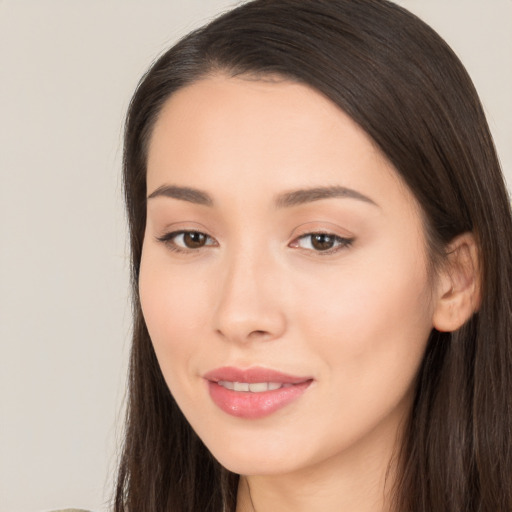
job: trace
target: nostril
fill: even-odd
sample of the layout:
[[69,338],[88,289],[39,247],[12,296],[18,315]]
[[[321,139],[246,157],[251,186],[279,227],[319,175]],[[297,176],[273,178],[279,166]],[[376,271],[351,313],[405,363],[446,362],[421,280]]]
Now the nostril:
[[266,331],[262,330],[256,330],[251,332],[252,335],[263,336],[269,334]]

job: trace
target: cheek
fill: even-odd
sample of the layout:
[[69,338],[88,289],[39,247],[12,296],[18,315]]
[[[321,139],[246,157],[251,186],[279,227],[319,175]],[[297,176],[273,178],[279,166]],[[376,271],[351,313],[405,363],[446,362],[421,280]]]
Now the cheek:
[[385,273],[371,272],[345,287],[345,298],[343,306],[330,310],[330,317],[334,322],[336,315],[343,327],[344,332],[356,343],[355,350],[359,347],[364,351],[370,346],[374,349],[383,344],[389,345],[408,346],[417,339],[423,340],[425,332],[429,332],[431,327],[431,318],[428,296],[428,290],[423,279],[412,273],[401,275],[386,275]]
[[314,286],[312,282],[303,282],[303,288],[295,295],[299,298],[296,304],[300,332],[308,334],[302,337],[326,364],[331,381],[328,385],[340,395],[340,400],[354,405],[356,413],[363,412],[360,400],[364,398],[369,403],[385,403],[387,394],[390,400],[397,401],[407,392],[419,368],[432,326],[432,310],[429,281],[422,257],[406,256],[405,250],[395,254],[389,249],[385,258],[374,257],[357,265],[348,264],[329,279],[324,279],[324,287]]
[[205,295],[205,286],[199,277],[193,276],[186,272],[172,271],[169,265],[150,254],[143,254],[139,279],[139,293],[143,315],[163,374],[169,387],[174,391],[176,384],[180,387],[180,382],[186,382],[179,377],[191,371],[191,358],[199,350],[202,339],[198,334],[205,321],[208,305]]
[[378,344],[380,339],[387,339],[387,333],[404,333],[395,337],[398,341],[403,338],[407,338],[415,332],[424,331],[426,323],[428,332],[431,327],[432,308],[430,302],[430,284],[426,268],[422,237],[411,236],[408,243],[404,243],[404,231],[398,229],[396,237],[389,237],[378,244],[365,254],[348,261],[346,267],[332,281],[328,297],[321,297],[318,303],[330,306],[328,313],[332,321],[336,322],[337,317],[343,324],[343,330],[347,329],[354,340],[377,330],[381,334],[372,340]]
[[[362,439],[370,432],[386,432],[391,438],[396,434],[395,429],[411,405],[413,383],[422,359],[431,327],[429,312],[427,278],[415,267],[416,273],[411,273],[401,266],[408,278],[386,272],[382,266],[371,271],[341,273],[338,282],[331,281],[328,287],[303,289],[297,295],[309,299],[295,306],[300,337],[310,356],[310,360],[318,363],[319,376],[317,396],[321,397],[310,418],[323,418],[324,454],[341,451]],[[319,427],[319,422],[304,420],[304,427],[314,433]]]

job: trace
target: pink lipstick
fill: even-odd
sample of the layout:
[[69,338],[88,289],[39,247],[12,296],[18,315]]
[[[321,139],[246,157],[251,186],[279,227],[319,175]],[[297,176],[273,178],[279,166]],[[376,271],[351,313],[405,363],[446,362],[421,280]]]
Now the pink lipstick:
[[256,419],[264,417],[284,407],[300,397],[307,389],[314,379],[307,377],[301,377],[293,376],[265,368],[257,367],[242,369],[231,367],[222,367],[209,372],[203,376],[207,382],[210,395],[213,401],[221,410],[233,416],[248,419]]

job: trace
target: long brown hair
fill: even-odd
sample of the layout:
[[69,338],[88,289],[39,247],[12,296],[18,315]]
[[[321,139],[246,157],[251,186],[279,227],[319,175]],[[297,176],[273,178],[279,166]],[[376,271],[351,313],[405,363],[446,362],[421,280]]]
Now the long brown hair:
[[277,75],[312,86],[351,116],[372,138],[395,167],[422,207],[432,264],[441,263],[447,243],[460,233],[473,232],[479,247],[482,287],[481,309],[458,331],[453,333],[432,332],[417,382],[415,398],[399,456],[400,469],[396,485],[395,508],[401,512],[511,512],[512,500],[512,219],[509,200],[488,126],[476,92],[466,70],[445,42],[429,27],[407,11],[385,0],[255,0],[236,8],[189,35],[160,57],[141,80],[130,106],[126,123],[124,157],[124,183],[131,239],[134,324],[125,443],[119,469],[115,512],[234,512],[238,477],[218,465],[183,417],[162,377],[140,309],[137,284],[146,214],[146,155],[151,131],[163,105],[173,92],[211,73],[260,76]]

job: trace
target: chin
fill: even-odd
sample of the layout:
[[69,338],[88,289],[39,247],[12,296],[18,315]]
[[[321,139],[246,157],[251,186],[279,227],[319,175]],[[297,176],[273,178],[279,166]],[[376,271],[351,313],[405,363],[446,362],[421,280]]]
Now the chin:
[[[299,443],[283,440],[282,436],[266,432],[260,431],[259,435],[236,436],[232,432],[223,436],[215,436],[207,435],[202,439],[208,449],[219,463],[231,472],[243,475],[273,475],[290,473],[308,465],[309,456],[304,449],[305,442]],[[270,434],[273,439],[268,439]]]
[[290,473],[297,469],[297,465],[282,455],[277,458],[265,456],[266,454],[260,454],[257,458],[253,451],[245,454],[224,453],[220,456],[216,458],[220,464],[231,472],[242,475],[274,475]]

